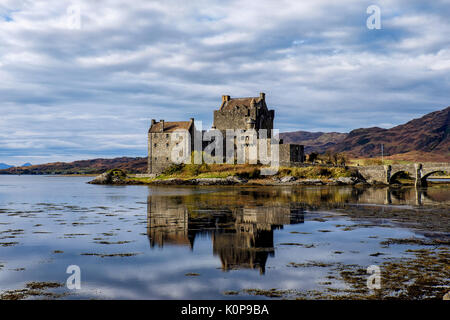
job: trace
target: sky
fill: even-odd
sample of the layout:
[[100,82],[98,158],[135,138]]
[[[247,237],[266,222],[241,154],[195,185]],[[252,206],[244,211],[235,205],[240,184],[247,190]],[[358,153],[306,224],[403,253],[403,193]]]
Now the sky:
[[[292,1],[282,0],[225,0],[159,1],[137,0],[82,0],[78,1],[52,0],[0,0],[0,162],[17,165],[27,162],[34,164],[118,156],[146,156],[147,146],[146,135],[151,119],[171,121],[187,120],[192,117],[203,122],[203,128],[211,127],[213,111],[219,107],[224,93],[233,97],[259,96],[259,92],[265,92],[268,106],[275,111],[275,127],[282,132],[299,130],[348,132],[353,129],[374,126],[389,128],[450,105],[450,0],[421,1],[409,0],[373,1],[357,0],[336,1],[330,0]],[[369,29],[367,8],[375,4],[380,10],[381,29]]]

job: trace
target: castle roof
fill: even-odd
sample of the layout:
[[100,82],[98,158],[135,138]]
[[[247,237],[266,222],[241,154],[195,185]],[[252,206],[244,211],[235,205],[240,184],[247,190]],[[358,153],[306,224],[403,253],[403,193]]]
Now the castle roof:
[[242,108],[250,109],[258,107],[263,107],[267,108],[265,101],[265,93],[261,92],[259,97],[250,97],[236,98],[232,98],[228,95],[222,95],[222,102],[221,106],[219,110],[222,111],[232,111],[237,109]]
[[252,106],[252,100],[254,100],[256,106],[262,103],[264,101],[259,97],[247,97],[243,98],[231,98],[228,100],[223,102],[221,107],[220,110],[225,111],[230,111],[235,109],[239,107],[242,108],[246,108],[250,109]]
[[[163,133],[172,132],[178,129],[182,129],[189,130],[193,124],[193,122],[191,121],[185,121],[165,122],[167,121],[161,122],[162,121],[152,124],[149,130],[149,133],[158,133],[165,132]],[[162,125],[164,129],[162,132]]]

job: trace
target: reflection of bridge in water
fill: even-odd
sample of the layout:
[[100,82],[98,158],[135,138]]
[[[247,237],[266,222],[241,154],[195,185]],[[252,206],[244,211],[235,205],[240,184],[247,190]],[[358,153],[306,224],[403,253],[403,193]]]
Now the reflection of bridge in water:
[[450,205],[450,199],[441,199],[433,194],[433,190],[426,188],[385,188],[383,189],[367,189],[359,196],[359,202],[373,204],[400,205],[415,205],[419,206],[424,205],[428,205],[445,204]]
[[167,245],[184,245],[193,249],[196,237],[203,235],[211,236],[213,247],[213,253],[219,257],[224,271],[241,268],[259,269],[261,274],[265,274],[265,268],[268,257],[274,255],[274,230],[283,229],[282,225],[304,223],[304,209],[292,207],[288,204],[277,204],[273,206],[249,206],[229,208],[211,209],[206,205],[202,207],[183,204],[181,197],[149,196],[147,206],[147,233],[151,247],[163,247]]

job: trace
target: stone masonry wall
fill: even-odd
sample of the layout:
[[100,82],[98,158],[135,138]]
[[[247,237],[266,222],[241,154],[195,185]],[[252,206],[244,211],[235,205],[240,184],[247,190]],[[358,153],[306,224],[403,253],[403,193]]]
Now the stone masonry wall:
[[[168,132],[163,132],[159,133],[148,133],[148,146],[149,150],[148,167],[148,173],[152,174],[153,173],[157,174],[161,173],[168,167],[172,164],[171,157],[172,150],[178,143],[172,140],[172,133]],[[190,150],[193,150],[192,145]],[[193,133],[190,135],[193,136]]]

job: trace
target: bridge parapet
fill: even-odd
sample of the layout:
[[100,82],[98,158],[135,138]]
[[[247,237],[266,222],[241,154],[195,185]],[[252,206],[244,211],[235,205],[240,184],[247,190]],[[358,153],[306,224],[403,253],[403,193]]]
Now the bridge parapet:
[[377,182],[387,184],[391,184],[395,182],[401,173],[405,173],[416,179],[414,180],[417,187],[423,187],[427,185],[426,179],[431,175],[438,172],[450,172],[450,163],[417,163],[413,164],[403,164],[367,166],[358,166],[357,168],[360,174],[368,181]]

